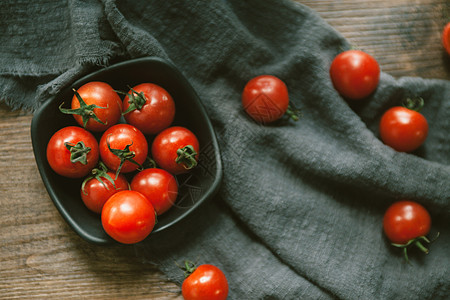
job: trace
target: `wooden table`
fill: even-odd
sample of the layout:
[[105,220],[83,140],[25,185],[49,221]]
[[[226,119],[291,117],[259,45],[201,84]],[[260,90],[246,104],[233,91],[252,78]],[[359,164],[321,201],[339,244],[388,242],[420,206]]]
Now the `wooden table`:
[[[104,247],[91,245],[83,240],[63,221],[46,192],[34,161],[30,136],[30,123],[33,115],[18,111],[11,111],[4,105],[0,105],[0,132],[1,136],[0,153],[0,274],[0,298],[51,299],[85,298],[91,299],[181,299],[178,286],[167,281],[157,267],[142,264],[133,252],[132,247]],[[446,0],[328,0],[296,0],[315,10],[353,44],[357,47],[372,54],[379,62],[383,71],[395,76],[417,76],[450,80],[450,57],[444,53],[440,39],[443,26],[450,21],[450,3]]]

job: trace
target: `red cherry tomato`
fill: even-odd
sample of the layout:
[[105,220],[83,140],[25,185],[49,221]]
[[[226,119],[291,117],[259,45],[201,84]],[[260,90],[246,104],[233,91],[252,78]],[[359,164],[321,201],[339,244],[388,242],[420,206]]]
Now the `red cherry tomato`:
[[242,95],[242,104],[244,109],[251,118],[260,123],[268,123],[273,122],[281,118],[287,111],[289,104],[289,98],[287,86],[283,81],[276,77],[271,75],[261,75],[250,80],[244,88]]
[[105,203],[111,196],[119,191],[129,189],[129,185],[125,177],[120,174],[115,178],[116,174],[110,171],[95,169],[97,174],[87,178],[84,182],[80,190],[81,197],[83,201],[87,208],[96,213],[100,214]]
[[428,134],[428,123],[424,116],[418,112],[404,107],[399,106],[391,108],[384,113],[381,119],[379,128],[381,139],[385,144],[400,152],[409,152],[413,151],[423,144]]
[[170,94],[164,89],[156,84],[148,83],[143,83],[132,88],[124,99],[123,106],[124,117],[126,122],[134,126],[140,130],[145,134],[156,134],[171,125],[175,115],[175,104]]
[[138,169],[143,164],[147,157],[148,151],[148,143],[143,133],[133,126],[128,124],[116,124],[104,132],[100,140],[99,146],[100,148],[100,156],[102,160],[108,168],[117,172],[128,173]]
[[421,205],[412,201],[399,201],[390,206],[385,213],[383,221],[383,228],[386,235],[391,242],[398,244],[407,244],[409,241],[428,234],[431,226],[431,218],[427,210]]
[[86,176],[97,164],[99,157],[99,149],[97,141],[91,133],[81,127],[75,126],[69,126],[61,129],[54,133],[47,145],[46,154],[49,165],[57,174],[71,178],[80,178]]
[[185,300],[224,300],[227,298],[229,289],[228,282],[224,273],[216,266],[209,264],[204,264],[199,266],[183,281],[182,288],[182,295]]
[[447,23],[443,30],[442,37],[442,43],[444,48],[449,55],[450,55],[450,22],[448,23]]
[[152,204],[157,214],[160,215],[167,211],[174,204],[178,194],[178,185],[173,175],[164,170],[156,168],[150,168],[142,171],[135,175],[131,182],[131,189],[142,193]]
[[337,55],[332,62],[330,68],[330,76],[335,89],[344,97],[351,100],[359,100],[367,97],[374,92],[378,85],[380,74],[380,69],[377,61],[370,55],[362,51],[356,50],[348,50]]
[[164,130],[156,136],[152,144],[151,153],[152,151],[152,156],[157,165],[163,169],[175,175],[187,172],[188,171],[197,165],[199,149],[199,143],[197,137],[191,131],[186,128],[178,126],[170,127]]
[[408,246],[413,245],[425,253],[430,252],[421,242],[432,243],[426,236],[429,232],[431,227],[431,218],[427,210],[421,205],[412,201],[403,200],[395,203],[390,206],[385,213],[383,220],[383,228],[387,238],[391,241],[393,246],[398,247],[403,249],[405,260],[409,261],[407,252]]
[[121,112],[122,102],[119,96],[109,84],[102,82],[90,82],[85,84],[75,91],[71,105],[71,109],[67,109],[59,108],[63,113],[72,114],[79,125],[90,131],[101,132],[114,125],[118,122],[121,116]]
[[139,242],[145,239],[150,234],[154,227],[155,223],[155,211],[149,200],[144,196],[138,192],[134,191],[119,191],[110,197],[104,205],[102,210],[101,217],[102,225],[107,234],[117,241],[124,244],[131,244]]

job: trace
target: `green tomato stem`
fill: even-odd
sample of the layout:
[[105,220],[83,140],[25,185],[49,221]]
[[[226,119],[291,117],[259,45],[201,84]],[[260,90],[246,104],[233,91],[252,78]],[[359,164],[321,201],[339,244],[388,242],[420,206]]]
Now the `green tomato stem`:
[[92,105],[87,105],[79,94],[74,88],[73,90],[74,92],[78,101],[79,101],[80,107],[76,109],[67,109],[62,107],[64,103],[63,103],[59,106],[59,110],[63,113],[66,114],[79,115],[82,117],[83,125],[84,129],[86,127],[87,123],[91,118],[103,125],[106,125],[106,123],[102,122],[97,116],[94,112],[94,109],[98,108],[101,109],[105,109],[108,107],[102,107],[97,105],[91,104]]
[[197,166],[197,162],[196,157],[198,153],[197,153],[192,145],[188,145],[184,147],[177,150],[177,157],[175,161],[178,164],[182,164],[184,168],[188,169],[188,170],[193,168]]

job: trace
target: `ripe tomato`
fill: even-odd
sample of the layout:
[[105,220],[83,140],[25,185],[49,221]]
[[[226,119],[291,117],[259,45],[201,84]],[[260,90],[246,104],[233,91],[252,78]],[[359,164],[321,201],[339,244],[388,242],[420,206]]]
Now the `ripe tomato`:
[[111,196],[104,205],[101,214],[102,225],[107,234],[120,243],[131,244],[139,242],[145,239],[150,234],[154,227],[155,223],[155,211],[149,200],[139,192],[126,190],[128,191],[120,191]]
[[209,264],[204,264],[190,270],[189,271],[190,275],[183,281],[182,288],[182,295],[184,299],[189,300],[224,300],[227,298],[229,289],[228,282],[224,273],[216,266]]
[[288,90],[286,85],[283,81],[276,77],[271,75],[260,75],[250,80],[244,88],[242,95],[242,105],[247,114],[256,121],[260,123],[269,123],[277,120],[287,113],[293,120],[298,120],[298,117],[290,110]]
[[378,63],[371,55],[359,50],[348,50],[337,55],[332,62],[330,68],[330,76],[335,89],[344,97],[351,100],[359,100],[365,98],[374,92],[378,85],[380,74],[380,69]]
[[387,237],[392,243],[395,246],[403,248],[405,257],[408,261],[407,252],[407,246],[414,243],[419,249],[428,254],[428,250],[419,241],[431,242],[425,237],[429,232],[431,227],[431,218],[427,210],[421,205],[412,201],[403,200],[394,203],[386,210],[383,220],[383,228]]
[[411,240],[421,236],[425,236],[430,231],[431,223],[431,218],[427,210],[421,205],[415,202],[414,201],[403,201],[399,201],[391,205],[387,210],[384,216],[383,223],[383,227],[386,235],[391,242],[398,244],[405,244]]
[[92,175],[85,179],[80,190],[81,197],[83,201],[87,208],[96,213],[100,214],[104,205],[109,198],[114,194],[119,191],[124,190],[128,190],[129,186],[128,182],[124,176],[119,174],[115,180],[115,173],[107,170],[105,165],[101,168],[96,168],[92,170]]
[[398,106],[388,109],[383,115],[381,119],[379,128],[381,139],[385,144],[400,152],[409,152],[413,151],[423,144],[428,134],[428,123],[424,116],[418,112],[404,107]]
[[143,133],[133,126],[128,124],[116,124],[105,131],[102,136],[99,143],[100,151],[100,156],[102,160],[108,168],[117,172],[128,173],[140,168],[147,157],[148,151],[148,143]]
[[126,122],[134,126],[140,130],[145,134],[156,134],[171,125],[175,115],[175,104],[170,94],[163,88],[155,84],[149,83],[143,83],[136,86],[129,91],[123,102],[123,112]]
[[72,114],[79,125],[90,131],[101,132],[112,126],[118,122],[121,116],[121,112],[122,102],[119,96],[109,84],[102,82],[89,82],[80,87],[78,90],[74,90],[75,94],[72,99],[71,109],[59,108],[63,113]]
[[450,22],[448,23],[447,23],[443,30],[442,35],[442,43],[444,48],[449,55],[450,55]]
[[191,169],[197,165],[199,149],[199,143],[197,137],[191,131],[186,128],[178,126],[170,127],[164,130],[156,136],[152,144],[151,153],[152,151],[152,156],[157,165],[163,169],[175,175],[184,173]]
[[150,168],[142,171],[135,175],[131,182],[131,189],[142,193],[152,204],[157,214],[160,215],[167,211],[174,204],[178,194],[178,185],[173,175],[162,169],[154,168]]
[[97,164],[99,159],[99,149],[97,141],[91,133],[81,127],[75,126],[69,126],[61,129],[54,133],[47,144],[46,155],[50,166],[57,174],[71,178],[78,178],[86,176]]

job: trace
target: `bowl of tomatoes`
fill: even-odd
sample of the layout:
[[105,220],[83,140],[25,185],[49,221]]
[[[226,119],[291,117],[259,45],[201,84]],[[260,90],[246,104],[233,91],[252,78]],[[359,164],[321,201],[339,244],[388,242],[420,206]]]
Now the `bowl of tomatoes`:
[[[86,75],[45,101],[35,113],[32,120],[31,133],[34,155],[41,177],[51,199],[66,222],[84,239],[95,244],[109,244],[117,242],[131,244],[161,233],[185,218],[204,202],[214,196],[220,185],[222,174],[220,153],[214,130],[200,99],[190,83],[171,62],[156,57],[148,57],[121,62]],[[135,236],[140,231],[148,232],[146,236]]]

